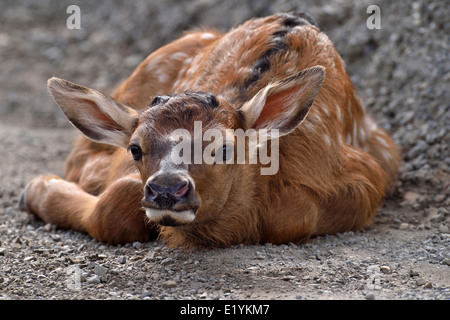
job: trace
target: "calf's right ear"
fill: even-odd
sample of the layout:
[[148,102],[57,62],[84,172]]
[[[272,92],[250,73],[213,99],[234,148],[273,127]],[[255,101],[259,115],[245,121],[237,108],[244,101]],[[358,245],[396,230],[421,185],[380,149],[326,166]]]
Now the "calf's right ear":
[[48,82],[48,89],[52,97],[74,126],[90,139],[97,142],[128,148],[130,138],[137,126],[139,115],[137,111],[127,106],[122,104],[111,97],[95,90],[84,87],[59,78],[51,78]]

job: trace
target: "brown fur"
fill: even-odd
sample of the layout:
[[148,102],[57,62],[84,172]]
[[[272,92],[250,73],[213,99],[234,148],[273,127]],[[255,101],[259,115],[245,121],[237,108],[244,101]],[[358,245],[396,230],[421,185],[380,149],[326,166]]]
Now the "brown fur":
[[[128,140],[140,144],[145,155],[142,161],[135,164],[125,149],[91,141],[83,137],[78,140],[66,163],[66,180],[38,177],[29,184],[24,192],[22,208],[50,223],[87,232],[98,240],[113,243],[150,240],[157,227],[145,221],[145,214],[141,207],[142,189],[148,178],[157,172],[165,149],[157,145],[165,132],[176,129],[172,124],[176,122],[191,131],[195,119],[203,121],[203,130],[210,128],[243,128],[256,127],[279,116],[286,109],[285,102],[294,99],[307,107],[298,111],[297,128],[279,139],[280,147],[279,173],[264,177],[260,172],[261,164],[190,165],[189,172],[195,182],[195,192],[202,203],[194,221],[181,226],[159,228],[160,236],[172,246],[195,247],[225,247],[233,244],[302,242],[313,236],[359,229],[369,225],[391,185],[399,163],[398,150],[391,138],[368,117],[338,53],[327,37],[315,26],[307,23],[296,26],[282,14],[251,20],[223,35],[211,30],[192,32],[152,53],[115,92],[112,99],[80,86],[69,85],[60,80],[49,81],[50,91],[70,120],[88,136],[96,123],[73,114],[66,98],[74,88],[89,98],[117,104],[117,114],[105,114],[96,109],[92,117],[99,118],[101,130],[113,130],[117,145],[127,148]],[[327,71],[324,81],[318,74],[307,75],[306,81],[317,76],[313,83],[321,89],[318,95],[304,83],[268,98],[263,113],[255,113],[255,121],[249,121],[249,100],[265,87],[298,74],[315,65]],[[179,93],[187,90],[209,92],[219,97],[220,108],[205,111],[186,98],[177,106],[179,112],[157,107],[147,110],[152,96]],[[77,112],[89,112],[82,100]],[[95,133],[90,138],[101,142],[103,138]],[[312,104],[305,100],[310,96],[316,99]],[[271,47],[278,40],[277,51]],[[299,98],[293,95],[304,90]],[[168,120],[173,113],[176,120]]]

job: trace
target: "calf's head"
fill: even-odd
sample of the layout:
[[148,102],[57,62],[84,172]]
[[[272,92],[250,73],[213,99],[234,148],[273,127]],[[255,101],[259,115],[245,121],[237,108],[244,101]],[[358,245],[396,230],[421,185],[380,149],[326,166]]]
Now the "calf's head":
[[[142,204],[149,219],[162,225],[176,226],[209,219],[212,215],[220,213],[228,201],[233,201],[233,197],[241,192],[235,189],[249,184],[247,180],[251,179],[253,184],[258,183],[258,179],[249,167],[257,167],[261,164],[249,165],[248,155],[254,152],[248,142],[244,144],[244,149],[239,148],[237,136],[232,133],[238,130],[261,130],[268,133],[265,137],[276,139],[293,131],[305,119],[322,84],[325,73],[323,67],[317,66],[302,71],[295,75],[278,82],[272,83],[263,88],[251,99],[237,108],[221,97],[209,93],[193,91],[170,95],[149,98],[149,106],[142,111],[138,111],[102,93],[61,79],[53,78],[49,80],[48,87],[52,96],[74,126],[90,139],[100,143],[110,144],[128,149],[142,178],[144,193]],[[247,157],[244,163],[237,161],[240,152],[245,152]]]

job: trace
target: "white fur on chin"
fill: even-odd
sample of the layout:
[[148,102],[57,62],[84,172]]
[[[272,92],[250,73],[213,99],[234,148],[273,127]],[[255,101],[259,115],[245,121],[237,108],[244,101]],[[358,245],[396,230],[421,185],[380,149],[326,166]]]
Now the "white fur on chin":
[[196,215],[192,210],[179,211],[165,210],[146,208],[145,211],[146,211],[146,215],[151,221],[156,222],[162,220],[164,216],[168,216],[170,217],[181,224],[184,224],[192,222],[195,219]]

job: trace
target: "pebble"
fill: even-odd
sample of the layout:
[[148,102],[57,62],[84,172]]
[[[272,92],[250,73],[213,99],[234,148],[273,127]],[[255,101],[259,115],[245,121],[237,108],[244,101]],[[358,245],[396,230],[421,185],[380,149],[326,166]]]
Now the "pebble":
[[27,256],[29,257],[26,257],[22,260],[26,262],[36,260],[36,257],[32,256]]
[[413,159],[424,153],[429,149],[429,144],[422,140],[420,140],[414,147],[410,149],[410,150],[407,154],[407,158],[409,159]]
[[167,288],[175,288],[177,286],[177,282],[173,280],[169,280],[162,283],[163,288],[164,287]]
[[437,223],[441,222],[445,220],[445,216],[443,214],[437,213],[439,214],[434,215],[430,218],[430,222]]
[[99,276],[101,277],[105,277],[107,274],[108,273],[108,269],[100,265],[96,264],[95,263],[94,269],[94,273]]
[[375,295],[372,293],[370,293],[366,295],[365,298],[367,300],[375,300]]
[[161,279],[161,275],[157,273],[155,273],[151,275],[151,279],[155,281],[157,281]]
[[387,274],[391,273],[391,268],[388,266],[380,266],[380,271],[385,274]]
[[147,291],[145,292],[140,295],[140,298],[148,298],[152,297],[152,293],[151,291]]
[[140,242],[134,242],[132,245],[132,247],[138,250],[142,249],[144,245]]
[[449,232],[449,230],[450,232],[449,227],[445,226],[447,225],[441,224],[438,228],[439,232],[444,233],[444,234]]
[[407,223],[402,223],[399,225],[399,229],[402,230],[406,230],[408,229],[410,225]]
[[424,280],[425,279],[419,278],[416,280],[416,284],[419,286],[421,286],[425,284],[427,282]]
[[417,202],[421,195],[415,192],[407,191],[404,195],[403,199],[411,203],[412,204],[416,202]]
[[160,262],[162,265],[166,265],[171,263],[174,259],[169,257],[164,259]]
[[415,277],[419,276],[419,273],[416,271],[412,269],[409,271],[410,278],[411,277]]
[[94,284],[101,283],[101,278],[97,275],[93,275],[85,280],[87,281],[87,282],[91,284]]
[[120,264],[125,264],[126,262],[126,257],[124,256],[119,256],[118,261]]

